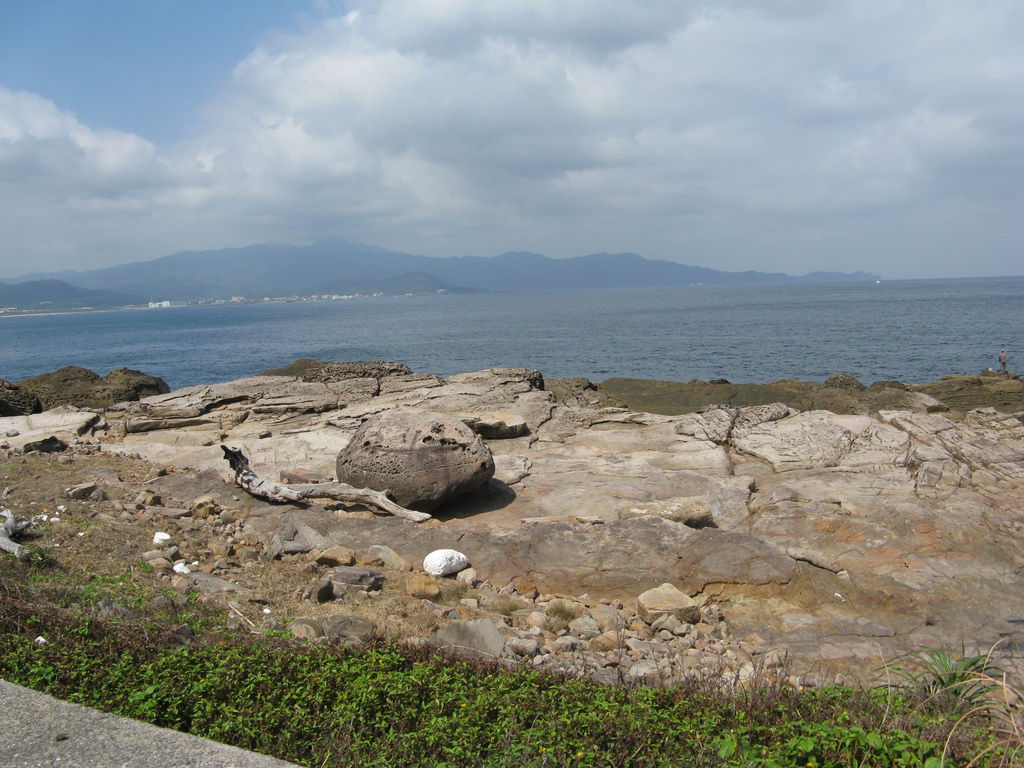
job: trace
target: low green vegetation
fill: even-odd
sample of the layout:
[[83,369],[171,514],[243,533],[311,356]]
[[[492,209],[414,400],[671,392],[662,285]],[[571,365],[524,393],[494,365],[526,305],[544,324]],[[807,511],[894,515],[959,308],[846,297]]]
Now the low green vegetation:
[[[754,766],[765,768],[964,766],[980,755],[979,765],[1012,765],[1011,745],[1000,742],[989,713],[972,718],[923,686],[869,691],[845,687],[830,687],[798,692],[765,676],[755,685],[729,691],[720,679],[667,689],[609,687],[521,668],[507,669],[493,663],[446,658],[421,649],[381,642],[358,648],[306,644],[231,630],[203,605],[186,603],[172,616],[138,612],[151,596],[132,594],[128,578],[110,578],[74,585],[66,574],[52,573],[59,588],[44,587],[39,566],[4,560],[0,580],[0,677],[69,700],[319,768],[358,766]],[[105,622],[94,617],[96,603],[109,599],[136,609],[130,616]]]

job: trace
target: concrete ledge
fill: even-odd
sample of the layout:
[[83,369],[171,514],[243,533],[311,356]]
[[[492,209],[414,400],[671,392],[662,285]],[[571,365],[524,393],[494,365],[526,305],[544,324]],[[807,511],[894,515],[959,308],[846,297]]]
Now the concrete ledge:
[[6,768],[176,768],[298,768],[292,764],[277,759],[63,701],[0,679],[0,711],[3,715],[4,735],[0,742],[0,764]]

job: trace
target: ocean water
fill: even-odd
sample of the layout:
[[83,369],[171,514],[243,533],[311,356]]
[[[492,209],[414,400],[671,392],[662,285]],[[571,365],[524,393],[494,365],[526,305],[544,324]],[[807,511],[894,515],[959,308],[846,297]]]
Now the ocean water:
[[1011,368],[1024,366],[1024,278],[811,285],[701,286],[661,289],[548,291],[128,310],[57,315],[0,317],[0,379],[17,380],[73,364],[103,373],[123,366],[163,377],[172,388],[232,379],[283,365],[303,356],[327,360],[391,360],[406,363],[416,371],[445,375],[491,367],[537,368],[547,377],[585,376],[596,382],[615,376],[686,381],[694,378],[763,383],[787,377],[820,381],[837,372],[849,373],[866,383],[890,378],[918,384],[952,373],[975,373],[997,365],[998,350],[1007,349]]

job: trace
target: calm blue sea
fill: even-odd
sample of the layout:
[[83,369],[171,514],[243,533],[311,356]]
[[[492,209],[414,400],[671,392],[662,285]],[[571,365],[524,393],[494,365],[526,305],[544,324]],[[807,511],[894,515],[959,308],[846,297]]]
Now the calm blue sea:
[[813,285],[700,286],[666,289],[598,290],[436,296],[133,310],[56,315],[0,317],[0,378],[15,380],[75,364],[102,373],[125,366],[163,377],[172,388],[242,377],[304,357],[328,360],[392,360],[406,363],[416,371],[445,375],[496,366],[538,368],[547,377],[585,376],[597,382],[614,376],[679,380],[724,378],[736,382],[766,382],[786,377],[820,381],[837,372],[850,373],[867,384],[883,378],[922,383],[950,373],[972,373],[995,366],[999,348],[1007,348],[1012,368],[1024,367],[1024,278]]

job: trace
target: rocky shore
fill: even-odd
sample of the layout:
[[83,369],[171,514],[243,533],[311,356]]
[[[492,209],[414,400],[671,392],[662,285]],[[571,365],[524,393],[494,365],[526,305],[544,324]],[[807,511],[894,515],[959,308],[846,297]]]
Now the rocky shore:
[[[173,590],[174,599],[210,602],[248,631],[285,631],[304,641],[360,639],[374,632],[615,682],[669,683],[683,675],[721,674],[741,682],[758,672],[782,675],[793,684],[874,680],[884,661],[921,646],[997,647],[1003,656],[1019,655],[1024,629],[1024,394],[1020,379],[995,376],[953,377],[917,388],[891,381],[868,387],[842,374],[821,385],[793,382],[756,385],[545,381],[539,371],[492,369],[443,378],[413,372],[398,363],[300,363],[265,375],[168,392],[140,390],[134,399],[97,405],[95,401],[0,418],[2,506],[19,518],[37,518],[37,538],[73,568],[110,558]],[[494,477],[436,509],[431,520],[419,524],[346,503],[282,504],[255,498],[235,485],[220,445],[241,447],[261,476],[295,484],[335,480],[337,457],[363,422],[402,407],[446,415],[476,431],[493,457]],[[471,566],[450,577],[430,577],[421,569],[425,555],[440,548],[464,552]],[[7,404],[23,389],[18,382],[0,392]]]

